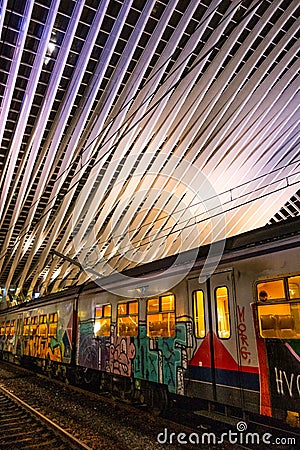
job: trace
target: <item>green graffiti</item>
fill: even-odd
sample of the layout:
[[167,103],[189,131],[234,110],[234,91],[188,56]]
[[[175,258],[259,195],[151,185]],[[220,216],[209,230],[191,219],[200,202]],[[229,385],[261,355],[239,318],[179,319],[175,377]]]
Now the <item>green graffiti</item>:
[[180,373],[185,369],[186,357],[186,350],[190,345],[188,337],[188,330],[187,326],[188,322],[178,322],[176,325],[176,336],[168,338],[149,338],[146,334],[146,326],[140,326],[139,331],[139,338],[135,338],[134,341],[136,348],[136,356],[134,360],[134,377],[168,385],[169,392],[177,393],[180,387],[179,385]]

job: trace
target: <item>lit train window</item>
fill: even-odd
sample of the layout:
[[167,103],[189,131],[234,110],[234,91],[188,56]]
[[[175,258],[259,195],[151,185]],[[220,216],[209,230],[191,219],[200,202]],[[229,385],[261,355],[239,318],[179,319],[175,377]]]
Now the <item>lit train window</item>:
[[29,335],[30,325],[30,318],[24,318],[24,322],[23,333],[24,336],[28,336]]
[[217,320],[217,331],[218,337],[222,339],[226,339],[230,338],[231,332],[230,328],[229,309],[229,296],[228,289],[226,286],[222,286],[215,289],[215,300]]
[[31,317],[30,334],[31,335],[36,335],[37,331],[38,321],[38,316],[33,316],[35,317]]
[[257,295],[258,301],[262,302],[276,300],[281,300],[286,298],[284,288],[284,282],[283,278],[278,280],[270,281],[257,284]]
[[0,326],[0,334],[3,336],[5,333],[5,322],[2,322]]
[[117,315],[117,332],[118,336],[138,336],[138,301],[131,301],[124,303],[118,304]]
[[193,292],[193,312],[194,316],[195,332],[197,338],[202,338],[206,336],[205,327],[204,306],[204,293],[202,290],[198,290]]
[[8,321],[10,320],[6,321],[5,328],[5,334],[8,335],[9,335],[10,327],[10,321]]
[[[292,277],[287,277],[283,279],[275,280],[257,284],[258,310],[259,331],[261,337],[275,339],[300,339],[300,301],[294,301],[300,299],[300,276],[294,276]],[[265,298],[262,298],[262,290]]]
[[49,336],[55,337],[56,339],[57,335],[57,330],[58,314],[56,313],[52,313],[50,314],[49,315]]
[[291,300],[300,298],[300,275],[298,276],[296,276],[288,278],[288,283],[289,297]]
[[107,305],[103,305],[95,307],[95,321],[94,330],[95,336],[110,336],[111,318],[111,306],[112,305],[108,304]]
[[300,339],[300,303],[286,303],[285,304],[267,305],[259,305],[258,309],[259,329],[261,337],[265,338],[280,339]]
[[11,320],[10,327],[9,335],[10,334],[12,337],[15,333],[15,322],[16,322],[15,320]]
[[164,296],[149,299],[147,303],[147,336],[152,337],[175,337],[175,298],[173,294]]
[[38,332],[39,336],[46,338],[47,336],[48,329],[47,324],[47,315],[41,315],[39,318],[39,323]]

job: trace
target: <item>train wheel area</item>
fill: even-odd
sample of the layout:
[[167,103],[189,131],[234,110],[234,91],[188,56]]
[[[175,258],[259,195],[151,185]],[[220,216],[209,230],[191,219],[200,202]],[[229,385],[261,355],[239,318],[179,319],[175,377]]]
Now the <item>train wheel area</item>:
[[[285,444],[300,441],[300,433],[272,420],[256,422],[258,418],[254,416],[245,416],[240,410],[193,399],[182,398],[178,396],[173,396],[169,399],[167,408],[156,408],[157,403],[162,402],[164,394],[158,391],[154,394],[149,390],[147,395],[152,396],[153,403],[152,408],[144,408],[146,397],[144,403],[140,401],[143,397],[140,391],[134,406],[124,396],[124,391],[115,389],[113,393],[109,393],[107,388],[108,377],[102,385],[102,389],[95,393],[92,388],[85,392],[82,387],[67,385],[63,382],[37,374],[21,367],[0,362],[0,375],[5,385],[8,379],[8,387],[12,386],[24,394],[26,399],[28,395],[39,408],[51,409],[51,417],[63,414],[64,418],[59,417],[59,422],[71,416],[71,421],[76,428],[75,422],[81,418],[85,408],[92,424],[101,423],[99,431],[103,430],[103,424],[109,420],[122,422],[130,423],[130,429],[135,431],[140,438],[139,432],[141,426],[151,430],[152,436],[150,440],[152,447],[140,446],[141,442],[134,448],[157,448],[170,449],[182,448],[176,440],[182,439],[183,433],[199,443],[203,437],[206,441],[206,447],[194,446],[195,442],[184,444],[184,448],[202,448],[215,449],[219,447],[207,445],[222,443],[221,449],[267,449],[269,446],[257,445],[256,440],[268,435],[277,440],[281,438],[285,445],[277,445],[276,449],[282,450],[298,448],[297,446]],[[253,439],[253,445],[249,446],[237,441],[236,434],[239,430],[239,439]],[[41,397],[36,400],[32,391],[42,391]],[[112,418],[115,412],[119,415],[117,420]],[[111,434],[115,433],[111,426],[110,422]],[[101,448],[96,445],[90,448]],[[118,449],[126,447],[110,447]],[[165,441],[163,446],[157,446]]]
[[[22,399],[40,411],[63,428],[67,429],[79,439],[92,449],[117,450],[115,449],[129,450],[133,448],[147,450],[176,450],[184,447],[179,442],[183,435],[189,436],[196,432],[201,437],[200,429],[192,428],[192,422],[187,426],[176,422],[174,415],[173,420],[151,414],[142,407],[136,408],[124,402],[118,401],[112,397],[103,396],[87,391],[41,376],[19,367],[14,366],[0,361],[0,372],[1,384],[12,391]],[[190,443],[184,445],[185,449],[211,450],[215,448],[212,442],[208,442],[208,436],[204,445],[197,445]],[[242,446],[224,443],[222,450],[242,450]]]

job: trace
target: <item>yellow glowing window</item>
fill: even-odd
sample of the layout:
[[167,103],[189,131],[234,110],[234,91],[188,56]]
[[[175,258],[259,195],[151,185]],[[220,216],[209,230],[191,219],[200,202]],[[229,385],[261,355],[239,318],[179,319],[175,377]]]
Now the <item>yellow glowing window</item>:
[[[300,297],[300,275],[284,278],[257,284],[258,314],[259,332],[261,337],[273,339],[300,339],[300,302],[298,301]],[[264,295],[262,299],[262,290]],[[287,290],[285,293],[285,287]]]
[[261,337],[265,338],[280,339],[300,339],[300,302],[295,302],[291,303],[287,302],[283,303],[271,304],[259,304],[258,307],[259,330]]
[[282,300],[286,298],[285,295],[284,286],[284,282],[283,278],[278,280],[270,281],[257,284],[257,299],[261,302]]
[[106,304],[108,305],[103,305],[95,307],[95,319],[94,332],[96,336],[110,336],[111,320],[111,304]]
[[15,320],[11,320],[10,325],[9,335],[10,334],[12,337],[15,333],[15,322],[16,322]]
[[41,315],[39,318],[39,325],[38,332],[39,336],[46,338],[47,336],[48,329],[47,324],[47,315]]
[[201,338],[205,337],[206,332],[205,331],[205,326],[204,305],[204,293],[202,290],[198,290],[193,292],[193,312],[194,316],[195,332],[197,338]]
[[291,300],[300,298],[300,275],[296,276],[288,278],[288,283],[289,297]]
[[152,337],[175,337],[175,298],[173,294],[170,295],[168,295],[155,298],[149,299],[147,303],[147,336]]
[[0,326],[0,334],[3,336],[5,333],[5,322],[2,322]]
[[57,330],[58,314],[56,313],[52,313],[50,314],[49,315],[49,336],[55,337],[56,339],[57,335]]
[[28,336],[29,335],[30,325],[30,318],[24,318],[24,322],[23,333],[24,336]]
[[221,286],[216,289],[215,292],[216,316],[217,314],[217,329],[218,337],[222,339],[229,339],[231,332],[230,328],[229,309],[229,297],[228,288],[225,286]]
[[122,303],[118,304],[117,325],[117,332],[118,336],[138,336],[138,301],[132,301],[130,302]]
[[10,329],[10,321],[6,321],[5,328],[5,334],[8,335],[9,335]]
[[36,335],[37,331],[38,320],[38,316],[35,316],[31,318],[30,333],[32,335]]

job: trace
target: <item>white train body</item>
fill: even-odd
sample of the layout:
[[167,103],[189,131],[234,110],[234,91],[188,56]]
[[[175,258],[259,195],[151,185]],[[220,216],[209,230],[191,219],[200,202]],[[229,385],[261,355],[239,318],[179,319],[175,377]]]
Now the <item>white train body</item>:
[[[199,276],[205,260],[205,250],[201,252],[192,269],[177,285],[158,295],[140,298],[129,293],[137,292],[136,276],[158,274],[159,279],[164,280],[164,268],[168,266],[168,260],[155,263],[134,270],[134,278],[129,275],[123,289],[128,289],[128,297],[121,297],[92,283],[0,311],[1,352],[4,359],[28,363],[77,382],[96,380],[100,387],[111,388],[136,399],[142,398],[153,406],[164,403],[169,395],[198,399],[200,404],[224,405],[241,411],[274,417],[291,423],[299,421],[300,405],[300,284],[299,219],[290,225],[285,224],[255,231],[228,240],[220,263],[209,279],[199,284]],[[184,266],[176,265],[167,274],[184,272]],[[268,293],[268,298],[261,300],[261,293]]]

